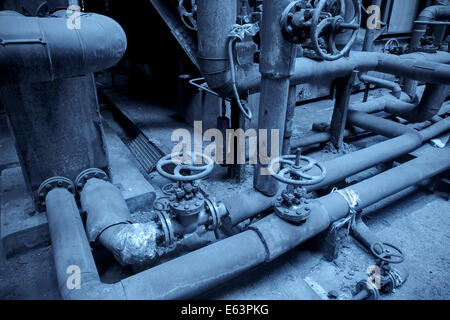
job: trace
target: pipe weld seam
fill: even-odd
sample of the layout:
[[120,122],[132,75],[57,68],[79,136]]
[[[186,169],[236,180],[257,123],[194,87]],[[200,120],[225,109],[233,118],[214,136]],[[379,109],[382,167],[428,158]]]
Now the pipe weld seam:
[[257,234],[261,241],[264,247],[266,252],[266,256],[265,260],[266,262],[270,262],[271,260],[271,255],[270,250],[263,235],[259,229],[255,227],[250,226],[248,229],[253,231]]

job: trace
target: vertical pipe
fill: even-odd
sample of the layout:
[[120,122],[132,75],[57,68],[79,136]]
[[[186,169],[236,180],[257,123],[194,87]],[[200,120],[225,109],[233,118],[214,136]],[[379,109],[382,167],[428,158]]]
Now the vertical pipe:
[[[432,6],[428,7],[421,12],[416,20],[423,21],[430,21],[437,20],[450,17],[450,7],[442,5],[440,6]],[[427,24],[415,24],[414,27],[410,44],[410,52],[417,52],[420,47],[420,42],[421,38],[425,35],[427,28]],[[411,97],[415,99],[418,81],[407,79],[405,81],[405,92]]]
[[345,128],[347,120],[350,98],[352,91],[353,84],[355,80],[358,71],[354,71],[347,77],[337,79],[336,90],[337,94],[332,118],[330,127],[331,141],[336,149],[340,149],[343,143],[344,138],[345,134]]
[[[378,31],[375,27],[375,29],[371,29],[367,28],[366,30],[365,37],[363,45],[363,51],[369,51],[369,52],[373,51],[373,46],[374,42],[376,39]],[[377,6],[381,9],[382,0],[373,0],[371,4],[373,6]]]
[[285,125],[283,145],[282,152],[283,156],[291,153],[291,139],[293,131],[294,118],[297,99],[297,93],[296,86],[290,86],[288,96],[287,108]]
[[[260,163],[255,166],[254,181],[254,188],[266,195],[275,195],[278,189],[278,184],[270,175],[261,174],[270,160],[261,156],[264,152],[269,158],[275,155],[269,155],[269,153],[273,146],[280,153],[283,142],[283,138],[286,116],[289,86],[289,79],[293,71],[295,60],[295,46],[285,40],[281,32],[280,19],[282,13],[286,7],[291,2],[288,0],[265,0],[263,4],[263,12],[261,32],[261,51],[260,72],[262,76],[261,85],[261,91],[259,111],[259,133],[263,129],[267,130],[267,140],[259,144],[259,153]],[[278,130],[279,137],[278,141],[278,146],[271,145],[273,130]]]
[[198,50],[200,67],[203,75],[206,79],[209,87],[223,96],[229,95],[232,91],[231,78],[227,48],[229,33],[232,27],[236,23],[237,9],[237,4],[236,0],[222,0],[218,1],[204,0],[198,0],[197,6],[198,44]]

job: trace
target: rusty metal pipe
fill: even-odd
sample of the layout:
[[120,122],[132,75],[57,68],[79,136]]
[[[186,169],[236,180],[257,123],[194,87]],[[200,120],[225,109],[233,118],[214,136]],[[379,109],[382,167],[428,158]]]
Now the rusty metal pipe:
[[[290,83],[289,79],[293,72],[295,61],[296,47],[285,39],[281,31],[280,18],[284,10],[290,2],[289,0],[265,0],[263,4],[263,13],[261,31],[261,58],[260,62],[261,84],[261,89],[258,126],[259,131],[266,130],[268,135],[266,143],[260,143],[259,150],[266,150],[266,154],[271,149],[273,130],[278,130],[278,154],[282,153],[282,149]],[[254,167],[254,188],[266,195],[272,196],[276,194],[278,190],[278,183],[268,175],[261,174],[268,162],[262,164],[264,161]],[[268,155],[269,158],[275,155]]]
[[7,85],[40,82],[88,74],[106,69],[116,64],[122,57],[125,52],[127,44],[125,33],[119,24],[108,17],[92,13],[82,13],[80,17],[80,29],[69,29],[66,24],[68,19],[65,9],[49,17],[27,17],[13,11],[0,11],[0,37],[1,41],[0,48],[0,86]]

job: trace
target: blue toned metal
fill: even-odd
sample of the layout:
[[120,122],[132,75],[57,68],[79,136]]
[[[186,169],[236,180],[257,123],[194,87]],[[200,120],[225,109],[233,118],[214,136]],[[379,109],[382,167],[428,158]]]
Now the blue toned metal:
[[89,13],[81,13],[79,24],[80,29],[69,29],[68,22],[71,18],[64,9],[48,17],[28,17],[15,13],[1,11],[0,16],[0,86],[5,85],[40,82],[88,74],[106,69],[118,63],[125,52],[127,45],[126,36],[120,25],[113,20],[105,16]]

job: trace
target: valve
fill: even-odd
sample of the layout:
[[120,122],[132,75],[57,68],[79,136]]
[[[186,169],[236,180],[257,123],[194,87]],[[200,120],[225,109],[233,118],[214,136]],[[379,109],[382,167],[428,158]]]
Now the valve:
[[388,243],[384,243],[376,242],[371,245],[370,249],[372,254],[377,258],[386,263],[391,264],[398,264],[402,263],[405,259],[403,252],[399,249],[393,245]]
[[[213,160],[206,155],[195,152],[190,152],[177,155],[170,154],[159,160],[156,167],[159,174],[175,182],[166,185],[162,187],[162,191],[166,196],[155,201],[154,208],[165,235],[164,246],[170,246],[176,241],[188,234],[194,233],[200,226],[204,226],[208,230],[216,231],[221,225],[222,218],[229,213],[221,202],[217,202],[207,196],[201,189],[199,184],[196,180],[204,178],[211,173],[214,166]],[[203,160],[199,164],[195,164],[196,160]],[[173,169],[169,170],[170,165]]]
[[[286,188],[277,199],[275,205],[275,213],[282,219],[295,224],[301,224],[307,220],[311,213],[311,208],[308,199],[308,194],[304,186],[317,184],[323,181],[326,176],[326,168],[314,159],[307,157],[301,155],[301,150],[299,147],[295,155],[287,155],[274,159],[269,163],[268,170],[273,178],[283,183],[288,184]],[[319,170],[320,174],[316,175],[307,174],[314,169]],[[274,166],[278,166],[284,165],[277,174]]]
[[[204,154],[202,154],[195,152],[190,152],[185,154],[168,154],[159,160],[156,166],[158,173],[164,177],[173,181],[185,182],[192,181],[204,178],[212,172],[214,165],[214,160]],[[175,165],[172,174],[166,167]],[[201,163],[206,162],[206,165],[201,164],[197,164],[197,159],[202,159]],[[191,172],[199,172],[195,174]]]
[[185,8],[184,3],[185,0],[179,0],[178,5],[178,11],[180,18],[185,26],[189,29],[195,31],[197,31],[197,22],[196,18],[197,12],[197,5],[195,0],[191,0],[190,4],[189,4],[191,11],[189,11]]
[[[346,9],[345,6],[345,0],[325,0],[315,1],[313,5],[311,0],[299,0],[290,3],[286,8],[281,17],[280,21],[283,35],[287,41],[298,44],[302,44],[305,55],[315,59],[333,61],[345,56],[350,50],[354,43],[361,23],[361,9],[359,0],[352,0],[355,14],[353,18],[348,22],[344,19]],[[342,50],[338,50],[336,44],[336,36],[344,30],[353,30],[350,39]]]

